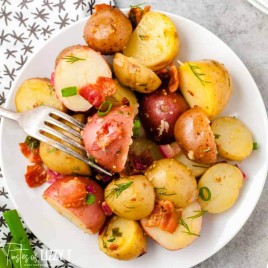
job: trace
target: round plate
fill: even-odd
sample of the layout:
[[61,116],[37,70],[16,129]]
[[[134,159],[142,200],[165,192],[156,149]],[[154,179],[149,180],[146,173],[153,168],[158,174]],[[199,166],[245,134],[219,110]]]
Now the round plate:
[[[60,215],[42,199],[42,194],[48,185],[44,185],[35,189],[29,189],[24,180],[24,174],[26,169],[27,161],[20,152],[18,143],[24,141],[25,135],[16,122],[3,119],[0,131],[0,144],[3,173],[10,194],[18,210],[28,226],[37,237],[52,250],[62,250],[66,259],[83,268],[94,267],[134,268],[139,267],[147,268],[156,267],[190,267],[201,262],[215,253],[231,240],[242,227],[252,212],[258,200],[264,185],[267,172],[267,157],[268,153],[267,144],[267,117],[264,105],[257,87],[246,67],[229,47],[213,34],[204,28],[191,21],[173,14],[166,13],[173,21],[177,28],[181,42],[181,48],[179,57],[180,61],[207,59],[214,59],[224,64],[231,74],[234,91],[230,101],[223,114],[237,116],[253,131],[254,139],[259,144],[260,148],[252,153],[251,157],[243,162],[240,166],[247,176],[243,188],[236,204],[227,212],[217,215],[205,215],[201,235],[193,244],[179,251],[168,251],[149,239],[147,254],[134,260],[123,262],[108,257],[99,250],[97,242],[97,236],[86,234]],[[54,67],[55,58],[62,49],[68,46],[76,44],[84,44],[83,35],[83,29],[86,18],[63,31],[48,42],[25,66],[13,86],[5,107],[15,111],[14,98],[18,87],[25,79],[33,77],[49,77]]]

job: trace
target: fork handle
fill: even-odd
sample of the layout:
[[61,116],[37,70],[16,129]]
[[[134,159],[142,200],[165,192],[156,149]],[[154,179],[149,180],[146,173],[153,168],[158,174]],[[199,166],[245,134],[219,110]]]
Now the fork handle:
[[20,114],[18,113],[12,112],[7,110],[0,107],[0,116],[3,117],[17,121],[18,121]]

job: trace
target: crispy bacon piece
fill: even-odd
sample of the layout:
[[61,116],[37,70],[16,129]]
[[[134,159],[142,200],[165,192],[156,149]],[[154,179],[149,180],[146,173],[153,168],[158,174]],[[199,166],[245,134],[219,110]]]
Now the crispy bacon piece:
[[47,173],[42,164],[38,163],[33,164],[35,165],[28,165],[27,167],[27,171],[25,175],[25,179],[27,184],[30,188],[34,188],[41,185],[45,182],[47,177]]
[[172,202],[167,200],[160,200],[156,201],[155,206],[146,223],[146,226],[151,227],[156,227],[156,226],[165,231],[172,233],[176,230],[177,227],[179,222],[180,214],[174,210],[174,206]]
[[41,163],[42,161],[39,154],[39,147],[35,148],[32,148],[24,142],[25,143],[19,143],[20,149],[22,153],[29,161],[29,162],[34,163]]
[[164,88],[168,89],[171,93],[176,91],[178,89],[179,85],[179,78],[178,71],[175,65],[173,63],[167,66],[163,69],[157,72],[157,74],[160,78],[162,81],[162,86],[164,86]]
[[59,191],[59,199],[63,206],[67,208],[72,207],[79,207],[85,204],[85,202],[87,194],[86,185],[82,182],[76,177],[73,178],[75,179],[70,180],[67,182],[62,182]]
[[84,86],[79,89],[79,94],[90,103],[97,108],[105,101],[105,97],[110,96],[116,92],[117,88],[115,83],[113,79],[105,77],[98,77],[98,78],[95,84],[88,84]]

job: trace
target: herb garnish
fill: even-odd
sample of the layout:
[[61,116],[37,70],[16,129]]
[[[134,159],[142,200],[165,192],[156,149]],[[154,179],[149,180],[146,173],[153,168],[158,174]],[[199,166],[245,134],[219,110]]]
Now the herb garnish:
[[141,124],[140,120],[134,120],[134,125],[132,131],[133,131],[133,135],[134,137],[138,137],[140,133],[140,130]]
[[214,134],[215,139],[221,138],[219,137],[222,135],[218,134]]
[[[205,187],[201,187],[199,190],[199,194],[200,198],[204,201],[209,201],[211,198],[211,193],[209,189],[210,188]],[[206,195],[205,193],[206,191]]]
[[253,142],[253,150],[257,150],[259,147],[257,142]]
[[117,236],[118,237],[122,237],[122,233],[120,231],[119,233],[119,228],[117,227],[118,228],[113,228],[112,231],[112,237],[111,235],[110,239],[107,240],[107,242],[114,242]]
[[139,35],[139,38],[142,40],[147,40],[148,38],[148,36],[146,35]]
[[109,194],[105,197],[108,198],[110,197],[114,199],[114,197],[118,198],[119,195],[125,190],[130,187],[130,186],[133,182],[134,181],[130,181],[126,183],[116,184],[115,182],[115,187],[111,189]]
[[25,144],[32,150],[38,148],[40,144],[39,140],[36,139],[30,136],[27,136],[25,140]]
[[93,194],[87,194],[86,199],[86,204],[90,205],[94,204],[95,200],[95,195]]
[[201,236],[197,234],[191,232],[188,225],[184,220],[183,218],[180,218],[179,224],[183,226],[187,231],[182,231],[182,232],[187,234],[190,235]]
[[193,211],[197,213],[197,214],[186,218],[189,219],[195,219],[202,216],[208,212],[208,211],[201,209],[201,211]]
[[176,195],[176,193],[169,193],[165,192],[168,190],[164,187],[156,187],[153,189],[157,190],[157,194],[160,196],[165,196]]
[[112,106],[112,102],[108,101],[104,101],[99,108],[97,113],[99,117],[100,116],[103,116],[107,114],[108,114],[111,109],[113,105]]
[[212,83],[207,81],[206,82],[203,78],[202,80],[202,76],[205,76],[205,74],[200,72],[201,70],[201,68],[200,67],[196,65],[191,65],[189,62],[188,65],[193,73],[204,87],[206,83]]
[[130,8],[141,8],[142,5],[146,4],[146,2],[143,3],[135,5],[134,6],[130,5]]
[[72,64],[78,61],[82,61],[87,59],[85,59],[73,56],[69,55],[71,56],[67,56],[63,58],[67,62]]
[[61,89],[62,97],[68,97],[72,96],[77,95],[77,87],[75,86],[70,86],[72,87],[68,87]]

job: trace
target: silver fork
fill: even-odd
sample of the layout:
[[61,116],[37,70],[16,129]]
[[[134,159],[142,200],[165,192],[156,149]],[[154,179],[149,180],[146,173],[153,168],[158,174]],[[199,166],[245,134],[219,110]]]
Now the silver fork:
[[97,165],[88,158],[81,155],[75,151],[59,142],[43,134],[50,134],[60,139],[64,142],[80,150],[88,155],[85,148],[80,144],[76,141],[54,129],[47,124],[53,125],[59,127],[64,130],[81,139],[80,131],[77,131],[57,119],[53,118],[52,115],[56,116],[60,119],[63,119],[79,128],[80,130],[84,129],[85,125],[72,117],[56,109],[45,106],[40,106],[31,110],[21,113],[17,113],[6,110],[0,107],[0,116],[17,121],[27,135],[28,135],[46,143],[60,150],[77,158],[86,163],[97,170],[109,176],[112,176],[112,174],[104,169]]

